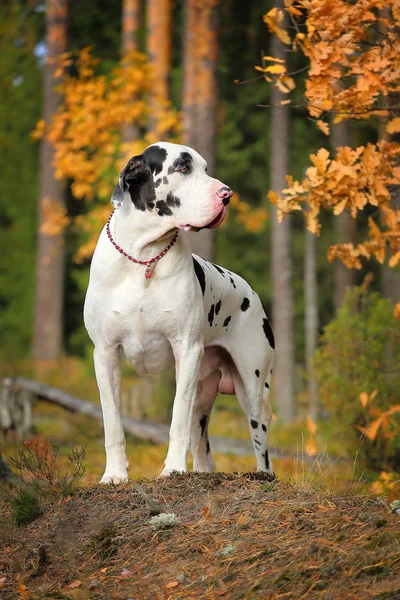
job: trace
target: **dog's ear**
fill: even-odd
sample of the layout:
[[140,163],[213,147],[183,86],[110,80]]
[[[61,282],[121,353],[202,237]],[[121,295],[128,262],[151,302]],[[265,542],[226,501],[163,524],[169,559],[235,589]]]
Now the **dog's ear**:
[[119,184],[122,190],[127,191],[132,184],[140,184],[145,182],[149,179],[151,175],[151,171],[149,166],[143,155],[139,155],[131,158],[120,174],[119,180]]
[[119,209],[123,205],[124,199],[124,193],[119,184],[117,184],[111,197],[111,201],[114,207],[114,209]]
[[139,186],[147,181],[151,175],[151,171],[149,166],[142,155],[138,155],[131,158],[119,174],[119,182],[114,191],[111,198],[111,202],[116,209],[121,207],[123,205],[125,192],[129,190],[131,186]]

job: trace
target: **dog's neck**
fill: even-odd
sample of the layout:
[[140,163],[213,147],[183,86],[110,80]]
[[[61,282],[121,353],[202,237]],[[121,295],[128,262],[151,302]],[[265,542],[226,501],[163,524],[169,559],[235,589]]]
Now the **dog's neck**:
[[135,258],[142,261],[148,260],[154,257],[164,250],[174,236],[177,230],[173,225],[168,217],[161,217],[149,211],[138,211],[131,203],[125,202],[123,206],[115,211],[110,223],[110,230],[115,242],[126,252]]

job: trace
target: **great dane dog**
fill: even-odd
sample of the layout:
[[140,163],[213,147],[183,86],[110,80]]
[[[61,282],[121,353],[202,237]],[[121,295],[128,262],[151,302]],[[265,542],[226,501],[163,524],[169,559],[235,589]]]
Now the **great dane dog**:
[[176,366],[176,393],[174,401],[168,451],[161,476],[186,471],[188,452],[192,450],[194,470],[208,472],[215,468],[208,439],[208,426],[211,410],[217,393],[236,394],[248,421],[258,470],[273,473],[268,453],[268,438],[271,415],[269,392],[273,359],[274,339],[270,323],[259,297],[241,277],[191,253],[185,232],[217,227],[224,219],[232,192],[225,184],[207,174],[207,162],[194,150],[183,145],[161,142],[150,146],[141,155],[131,158],[121,172],[111,200],[115,209],[101,234],[93,257],[84,311],[85,326],[94,345],[94,360],[104,419],[106,458],[106,470],[100,482],[117,484],[127,480],[128,463],[125,448],[125,440],[119,412],[120,398],[120,353],[121,349],[139,374],[158,374]]

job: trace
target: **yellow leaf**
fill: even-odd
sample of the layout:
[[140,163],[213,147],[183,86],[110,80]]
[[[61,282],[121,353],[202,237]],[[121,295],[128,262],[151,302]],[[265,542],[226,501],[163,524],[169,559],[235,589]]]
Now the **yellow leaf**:
[[286,67],[282,65],[277,64],[275,65],[271,65],[264,68],[265,73],[266,72],[269,72],[273,74],[281,74],[286,73]]
[[360,402],[363,407],[366,407],[369,401],[369,395],[365,392],[361,392],[359,398],[360,398]]
[[263,56],[263,58],[264,60],[276,62],[285,64],[285,60],[282,59],[269,56]]
[[318,453],[318,449],[315,443],[313,436],[310,436],[308,440],[306,441],[305,445],[305,449],[307,456],[314,456]]
[[400,250],[391,256],[388,262],[389,267],[395,267],[398,263],[400,259]]
[[368,439],[372,441],[375,439],[380,427],[381,427],[384,417],[380,417],[377,419],[368,426],[364,428],[359,426],[357,427],[365,436]]
[[315,422],[313,420],[310,415],[307,415],[307,428],[309,432],[313,435],[315,434],[317,430],[317,426]]
[[396,117],[390,121],[389,122],[386,127],[386,131],[390,134],[396,133],[400,132],[400,117]]
[[329,135],[330,131],[328,123],[325,122],[319,119],[319,120],[316,121],[316,123],[318,127],[325,135]]
[[394,308],[394,317],[397,321],[398,320],[400,319],[400,303],[397,303]]
[[290,45],[291,41],[290,37],[286,31],[280,27],[280,23],[284,20],[284,13],[276,7],[273,7],[268,13],[264,15],[263,19],[272,33],[273,33],[284,43]]

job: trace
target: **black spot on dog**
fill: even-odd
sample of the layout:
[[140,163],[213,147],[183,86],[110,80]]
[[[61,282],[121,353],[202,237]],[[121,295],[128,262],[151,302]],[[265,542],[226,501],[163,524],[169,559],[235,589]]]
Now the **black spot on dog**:
[[164,199],[156,202],[156,206],[158,213],[159,216],[171,215],[173,214],[171,210],[168,206]]
[[215,307],[215,314],[218,315],[220,311],[222,302],[221,303],[221,299],[220,302],[219,300]]
[[267,430],[267,428],[265,424],[262,424],[262,429],[265,433]]
[[154,201],[156,196],[155,191],[154,184],[151,178],[144,182],[133,182],[129,184],[129,193],[131,200],[134,205],[136,209],[143,211],[149,209],[154,208]]
[[248,298],[246,296],[243,300],[243,301],[240,308],[241,308],[242,311],[246,311],[249,307],[250,306],[250,302]]
[[223,277],[225,277],[225,273],[223,269],[213,263],[211,263],[220,274],[222,274]]
[[161,185],[162,179],[160,178],[155,181],[155,186],[156,188],[159,187],[160,183]]
[[254,439],[254,443],[258,450],[259,446],[260,448],[261,443],[258,439]]
[[211,327],[214,319],[214,314],[215,306],[213,303],[210,308],[210,310],[208,314],[208,322]]
[[162,171],[164,163],[168,155],[167,151],[159,146],[155,145],[149,147],[144,151],[143,156],[144,159],[149,166],[152,173],[158,175]]
[[168,169],[168,175],[170,175],[177,171],[184,169],[183,175],[189,175],[192,171],[192,156],[187,152],[181,152],[179,156],[172,164]]
[[223,327],[227,327],[229,323],[231,320],[231,316],[229,316],[224,320]]
[[235,290],[236,288],[236,286],[234,281],[232,277],[230,277],[230,281],[232,284],[234,288]]
[[203,437],[207,425],[208,417],[206,414],[203,414],[201,418],[199,423],[201,430],[201,436]]
[[210,452],[210,444],[208,439],[207,438],[206,445],[206,454],[209,454]]
[[255,420],[251,419],[250,422],[251,426],[253,429],[257,429],[258,427],[258,422]]
[[174,206],[178,207],[181,206],[181,202],[179,198],[176,196],[174,196],[170,191],[167,195],[166,200],[168,206]]
[[267,470],[268,470],[270,466],[268,452],[266,449],[264,457],[265,461],[265,466]]
[[[143,155],[139,155],[131,158],[120,174],[120,185],[123,190],[128,190],[132,202],[136,209],[143,211],[147,209],[149,204],[155,200],[155,188],[153,180],[151,176],[151,170]],[[113,196],[118,200],[115,189]]]
[[205,293],[206,283],[204,272],[197,260],[192,256],[194,267],[195,273],[199,282],[202,292],[203,297]]
[[[263,321],[263,328],[266,338],[267,338],[270,345],[273,350],[275,347],[275,342],[273,332],[269,321],[268,318],[264,318]],[[272,374],[272,369],[271,372]]]
[[265,382],[265,388],[269,389],[269,387],[270,387],[268,382]]
[[169,182],[168,178],[165,176],[164,175],[162,180],[163,184],[167,185]]
[[260,376],[260,372],[259,369],[257,369],[255,370],[255,374],[258,378]]

